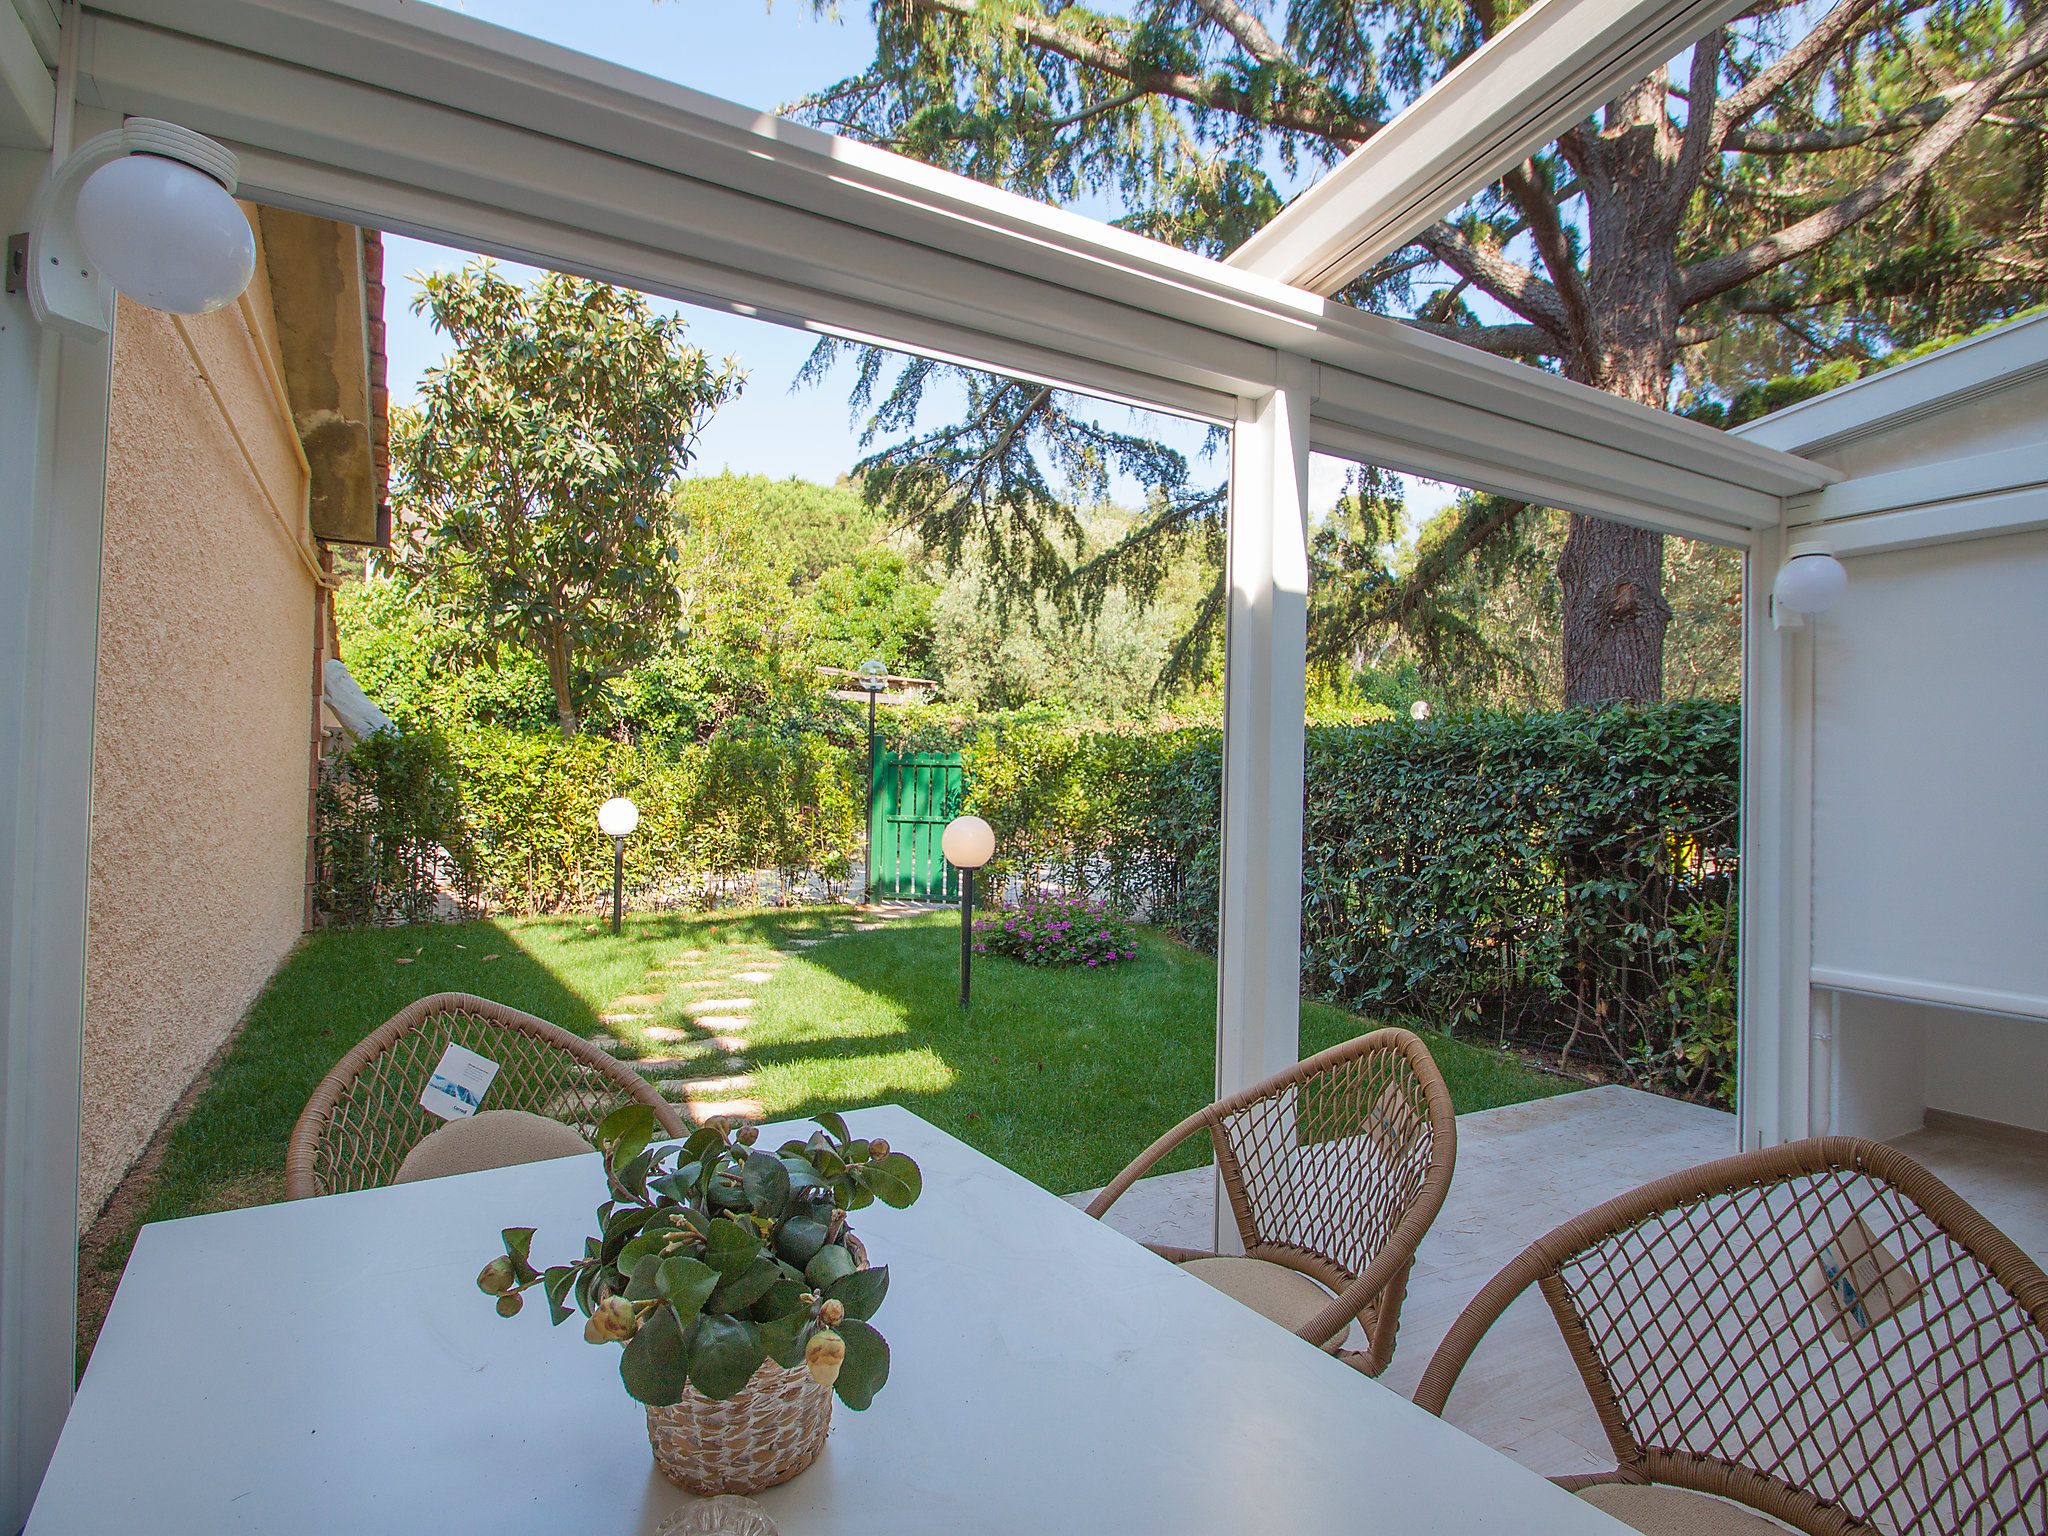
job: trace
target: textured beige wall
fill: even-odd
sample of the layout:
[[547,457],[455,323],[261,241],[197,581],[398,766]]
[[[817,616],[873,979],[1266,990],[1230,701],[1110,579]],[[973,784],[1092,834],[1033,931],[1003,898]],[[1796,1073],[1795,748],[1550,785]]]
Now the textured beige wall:
[[302,932],[316,585],[264,492],[293,524],[303,527],[305,480],[288,426],[258,360],[257,345],[275,354],[261,264],[248,298],[260,324],[254,338],[239,308],[183,320],[205,377],[170,316],[121,302],[116,328],[103,563],[89,889],[80,1222],[87,1223]]

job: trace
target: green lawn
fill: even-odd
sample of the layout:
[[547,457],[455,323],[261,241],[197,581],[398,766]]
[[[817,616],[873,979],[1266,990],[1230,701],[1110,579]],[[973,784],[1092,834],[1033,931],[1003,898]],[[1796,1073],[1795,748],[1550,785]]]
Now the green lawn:
[[[203,1097],[172,1137],[142,1221],[159,1220],[282,1199],[286,1141],[315,1084],[347,1049],[412,1000],[442,990],[470,991],[544,1017],[580,1035],[616,1034],[623,1055],[705,1056],[707,1070],[720,1070],[724,1055],[704,1040],[654,1045],[634,1025],[602,1026],[597,1018],[620,995],[661,991],[682,976],[732,976],[797,938],[827,940],[784,957],[771,981],[722,984],[694,996],[753,996],[746,1052],[757,1098],[772,1119],[897,1101],[1056,1193],[1102,1185],[1158,1134],[1209,1098],[1212,1080],[1215,964],[1158,933],[1140,929],[1140,959],[1110,972],[1032,969],[1008,960],[979,958],[973,1010],[957,1009],[958,919],[947,913],[920,915],[862,933],[850,908],[816,908],[705,916],[630,917],[620,937],[581,919],[542,919],[324,932],[304,941],[272,980]],[[1494,1052],[1433,1035],[1428,1038],[1461,1112],[1555,1094],[1568,1087]],[[1304,1056],[1372,1026],[1372,1021],[1312,1003],[1301,1008]],[[103,1297],[133,1244],[130,1232],[106,1245],[85,1289]],[[676,985],[646,1023],[688,1027],[689,988]],[[81,1322],[81,1356],[98,1328],[93,1305]],[[1167,1167],[1207,1160],[1198,1146]],[[703,960],[670,969],[687,951],[704,951]]]

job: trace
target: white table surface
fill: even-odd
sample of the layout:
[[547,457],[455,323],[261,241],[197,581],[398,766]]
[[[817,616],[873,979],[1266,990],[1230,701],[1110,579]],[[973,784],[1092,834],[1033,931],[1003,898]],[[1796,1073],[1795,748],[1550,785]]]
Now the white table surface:
[[[689,1498],[653,1470],[641,1409],[619,1384],[617,1348],[585,1345],[579,1317],[552,1329],[537,1290],[519,1318],[501,1320],[473,1282],[505,1226],[536,1225],[533,1260],[542,1265],[578,1255],[604,1188],[595,1155],[156,1224],[142,1230],[26,1530],[32,1536],[485,1532],[645,1536]],[[904,1110],[886,1106],[848,1116],[857,1136],[883,1135],[923,1165],[924,1196],[907,1212],[871,1207],[854,1220],[892,1284],[876,1322],[892,1345],[892,1378],[867,1412],[836,1406],[827,1449],[807,1473],[759,1496],[786,1536],[1046,1536],[1117,1531],[1240,1536],[1349,1532],[1613,1536],[1625,1528]]]

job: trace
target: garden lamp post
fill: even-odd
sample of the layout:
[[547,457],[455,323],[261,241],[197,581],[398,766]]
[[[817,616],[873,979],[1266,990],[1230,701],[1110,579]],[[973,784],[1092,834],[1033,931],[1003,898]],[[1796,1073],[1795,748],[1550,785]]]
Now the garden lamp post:
[[637,828],[640,813],[631,799],[615,797],[606,801],[598,811],[598,823],[601,831],[614,839],[615,852],[612,930],[616,935],[621,929],[623,889],[623,857],[626,838]]
[[876,750],[876,712],[878,695],[886,686],[888,675],[886,663],[880,657],[871,657],[858,668],[857,684],[867,692],[869,704],[868,735],[868,778],[866,820],[866,852],[864,860],[864,880],[869,900],[873,899],[873,862],[874,858],[873,815],[875,794]]
[[993,855],[995,842],[993,830],[986,821],[974,815],[962,815],[949,822],[942,835],[942,851],[945,858],[961,871],[960,899],[961,908],[960,1004],[963,1010],[969,1006],[972,944],[972,911],[974,872],[985,865]]

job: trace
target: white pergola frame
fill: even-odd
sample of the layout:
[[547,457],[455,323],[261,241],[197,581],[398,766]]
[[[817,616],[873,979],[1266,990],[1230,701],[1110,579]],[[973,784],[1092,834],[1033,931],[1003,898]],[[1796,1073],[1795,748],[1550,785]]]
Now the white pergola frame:
[[[1748,550],[1752,589],[1778,565],[1784,503],[1840,479],[1834,471],[1341,306],[1312,293],[428,6],[389,0],[86,0],[56,33],[51,0],[0,6],[0,97],[33,126],[48,65],[63,50],[48,108],[60,143],[130,113],[164,117],[224,141],[241,157],[243,196],[633,286],[651,293],[994,370],[1230,426],[1233,433],[1217,1090],[1226,1093],[1297,1059],[1306,597],[1305,494],[1312,450]],[[1,444],[9,465],[34,465],[0,489],[0,848],[0,924],[8,960],[0,1023],[0,1531],[22,1520],[69,1400],[93,674],[110,346],[39,334],[18,297],[7,299],[0,333]],[[1745,702],[1744,1029],[1791,997],[1781,886],[1769,873],[1782,817],[1779,641],[1751,603]],[[1608,88],[1616,39],[1656,6],[1546,0],[1536,11],[1601,17],[1577,36],[1604,64],[1574,73],[1548,58],[1518,132],[1548,134],[1561,78]],[[18,229],[53,135],[0,153],[0,204]],[[1745,1091],[1745,1144],[1799,1135],[1800,1126]],[[1514,28],[1488,51],[1489,79],[1516,80]],[[1499,138],[1466,165],[1466,193],[1494,172]],[[1354,218],[1390,239],[1381,208],[1360,206]],[[1726,6],[1688,10],[1703,30]]]

